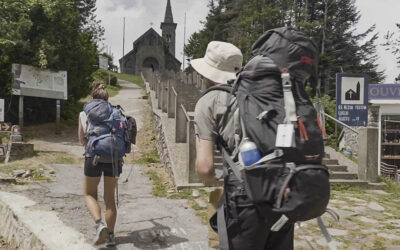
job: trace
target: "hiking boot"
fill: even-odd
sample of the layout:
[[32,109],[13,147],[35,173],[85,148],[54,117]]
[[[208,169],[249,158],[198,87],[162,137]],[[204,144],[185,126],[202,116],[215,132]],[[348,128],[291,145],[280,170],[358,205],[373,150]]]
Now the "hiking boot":
[[115,236],[113,232],[109,232],[108,235],[106,242],[106,247],[114,247],[116,245]]
[[107,239],[108,234],[108,230],[106,226],[105,226],[103,222],[99,222],[96,226],[96,234],[93,245],[99,245],[105,243],[105,242]]

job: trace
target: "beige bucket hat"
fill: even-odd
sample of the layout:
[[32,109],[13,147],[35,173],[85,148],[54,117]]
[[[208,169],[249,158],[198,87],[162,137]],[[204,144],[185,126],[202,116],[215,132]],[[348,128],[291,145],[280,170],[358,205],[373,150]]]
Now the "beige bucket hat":
[[202,58],[191,60],[191,66],[200,74],[206,78],[216,83],[227,83],[227,81],[232,80],[236,78],[236,74],[242,66],[243,56],[239,48],[229,43],[216,41],[211,41],[208,45],[206,53],[204,57]]

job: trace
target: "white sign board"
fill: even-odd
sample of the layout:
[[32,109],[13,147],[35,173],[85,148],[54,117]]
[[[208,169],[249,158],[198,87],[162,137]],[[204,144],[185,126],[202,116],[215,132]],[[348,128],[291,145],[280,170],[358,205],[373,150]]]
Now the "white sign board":
[[108,58],[100,55],[99,58],[99,68],[101,69],[108,70]]
[[12,90],[14,95],[28,96],[45,98],[58,99],[62,99],[67,100],[67,71],[58,71],[58,72],[47,70],[41,70],[37,68],[30,66],[19,64],[12,64],[12,70],[14,77],[14,81],[12,85]]
[[4,122],[5,108],[4,103],[4,99],[0,99],[0,122]]

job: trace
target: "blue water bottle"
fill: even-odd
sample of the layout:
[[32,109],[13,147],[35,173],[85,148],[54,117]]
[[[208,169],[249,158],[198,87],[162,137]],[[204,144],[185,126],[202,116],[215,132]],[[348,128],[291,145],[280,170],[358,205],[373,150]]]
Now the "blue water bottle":
[[239,147],[239,160],[241,164],[245,167],[249,167],[258,161],[262,158],[262,156],[255,143],[250,140],[249,138],[245,137]]

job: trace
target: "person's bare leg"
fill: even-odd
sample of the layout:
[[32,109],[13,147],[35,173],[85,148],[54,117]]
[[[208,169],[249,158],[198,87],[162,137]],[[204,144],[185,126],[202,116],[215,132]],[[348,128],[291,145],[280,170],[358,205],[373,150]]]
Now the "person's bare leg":
[[85,201],[87,208],[95,222],[101,219],[101,210],[97,200],[97,193],[98,185],[100,181],[101,177],[89,177],[85,176],[84,181],[84,189]]
[[115,200],[115,190],[117,182],[117,178],[111,177],[104,177],[104,198],[106,209],[106,213],[105,218],[108,229],[112,232],[114,232],[114,230],[116,222],[117,214],[117,210]]

